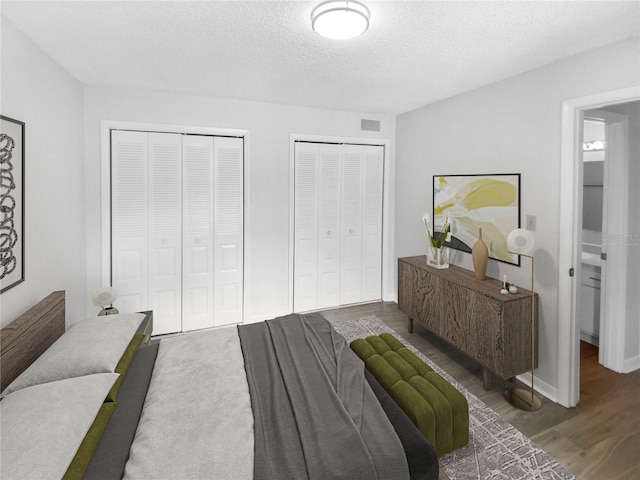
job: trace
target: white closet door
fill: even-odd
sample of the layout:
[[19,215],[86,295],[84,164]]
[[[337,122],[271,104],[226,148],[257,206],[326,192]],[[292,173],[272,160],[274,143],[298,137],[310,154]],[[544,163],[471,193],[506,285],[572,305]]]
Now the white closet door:
[[213,203],[213,154],[214,138],[209,136],[186,135],[182,138],[183,226],[183,241],[182,314],[182,327],[183,331],[214,327],[214,303],[213,268],[214,264]]
[[318,299],[316,308],[323,308],[332,307],[340,304],[340,214],[341,146],[333,144],[320,144],[319,148],[318,193],[318,243]]
[[363,156],[362,147],[357,145],[343,145],[342,170],[341,201],[341,255],[340,304],[356,303],[362,301],[362,189]]
[[384,158],[384,146],[370,146],[296,142],[294,154],[294,311],[299,312],[381,299],[382,281],[382,233]]
[[154,334],[168,333],[181,331],[182,301],[181,289],[182,271],[182,142],[180,134],[149,133],[149,289],[150,301],[154,311]]
[[215,220],[214,233],[214,314],[213,318],[215,326],[242,322],[243,310],[243,148],[243,138],[215,137],[214,142],[214,216]]
[[381,300],[382,266],[382,223],[384,159],[384,146],[364,146],[363,185],[362,243],[362,294],[361,301]]
[[112,219],[112,284],[118,291],[117,307],[124,312],[148,310],[150,307],[148,285],[148,152],[148,134],[144,132],[115,131],[111,131],[111,159],[112,191],[111,211]]
[[318,180],[319,144],[296,142],[295,146],[294,159],[294,200],[295,204],[294,237],[294,311],[299,312],[316,309],[318,304]]

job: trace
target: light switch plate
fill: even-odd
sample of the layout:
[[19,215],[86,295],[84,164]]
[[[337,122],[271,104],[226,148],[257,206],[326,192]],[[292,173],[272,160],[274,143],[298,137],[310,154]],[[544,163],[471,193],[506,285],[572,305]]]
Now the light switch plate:
[[528,230],[535,231],[536,229],[536,216],[532,215],[527,215],[526,218],[526,229]]

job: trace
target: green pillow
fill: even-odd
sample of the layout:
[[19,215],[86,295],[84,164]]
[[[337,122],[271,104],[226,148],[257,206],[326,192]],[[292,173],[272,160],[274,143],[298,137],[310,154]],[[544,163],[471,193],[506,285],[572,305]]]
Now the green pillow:
[[65,474],[62,480],[81,480],[104,431],[111,417],[117,406],[116,402],[103,403],[93,423],[89,429],[76,453]]
[[115,368],[115,373],[119,373],[120,375],[106,397],[106,402],[115,402],[116,400],[117,393],[127,371],[132,362],[141,343],[144,338],[144,334],[135,334]]

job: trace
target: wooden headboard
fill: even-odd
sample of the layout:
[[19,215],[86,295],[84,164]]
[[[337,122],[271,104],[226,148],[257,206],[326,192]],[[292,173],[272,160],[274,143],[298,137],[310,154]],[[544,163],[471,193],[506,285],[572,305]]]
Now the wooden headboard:
[[58,338],[65,332],[65,291],[55,291],[39,302],[0,331],[0,392],[32,363]]

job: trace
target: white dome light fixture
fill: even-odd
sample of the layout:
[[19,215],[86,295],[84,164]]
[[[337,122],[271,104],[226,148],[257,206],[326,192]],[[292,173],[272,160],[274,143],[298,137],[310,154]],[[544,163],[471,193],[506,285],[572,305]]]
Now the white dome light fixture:
[[369,9],[363,4],[357,1],[347,0],[330,0],[320,4],[312,11],[311,18],[313,31],[326,38],[340,40],[353,38],[362,34],[368,29],[370,14]]

